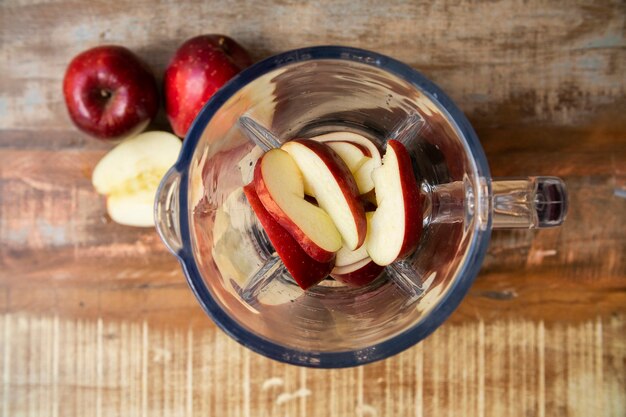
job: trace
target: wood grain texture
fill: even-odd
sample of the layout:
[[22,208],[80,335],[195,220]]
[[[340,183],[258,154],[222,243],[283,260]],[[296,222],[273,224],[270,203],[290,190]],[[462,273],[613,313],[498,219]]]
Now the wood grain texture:
[[[0,62],[0,128],[5,129],[67,129],[71,127],[62,103],[60,84],[66,65],[74,55],[88,47],[106,43],[123,43],[146,59],[160,77],[174,49],[185,39],[202,32],[227,33],[240,40],[258,59],[280,51],[315,44],[341,44],[365,48],[388,54],[415,67],[440,84],[478,124],[491,125],[546,122],[559,125],[584,124],[602,107],[611,108],[617,100],[623,103],[625,90],[623,78],[626,62],[623,55],[626,8],[622,1],[530,1],[379,2],[372,0],[357,2],[335,2],[327,0],[307,3],[288,1],[250,3],[243,1],[230,1],[227,7],[211,2],[118,2],[94,1],[88,5],[72,1],[43,2],[29,1],[10,1],[3,4],[0,22]],[[41,143],[49,143],[49,138],[41,137]]]
[[[269,2],[73,1],[6,0],[0,4],[0,416],[207,416],[532,416],[626,416],[626,138],[626,4],[622,1],[511,0],[495,1],[273,1]],[[61,82],[66,65],[77,52],[104,43],[124,44],[146,59],[159,79],[172,53],[184,39],[207,32],[228,34],[246,46],[257,60],[291,48],[321,44],[342,44],[374,50],[404,61],[438,83],[468,116],[481,139],[494,176],[554,175],[563,177],[571,193],[568,221],[560,229],[535,231],[495,231],[485,263],[472,289],[451,319],[425,342],[389,360],[356,369],[316,371],[277,364],[240,347],[216,328],[197,305],[174,258],[169,256],[154,230],[128,228],[113,224],[106,215],[104,201],[93,190],[89,181],[94,164],[111,146],[79,134],[69,122],[62,99]],[[169,129],[162,113],[151,128]]]
[[351,416],[370,417],[452,415],[500,416],[622,416],[626,408],[624,393],[626,353],[622,338],[626,322],[623,316],[583,321],[575,325],[547,325],[540,321],[513,320],[492,322],[474,321],[459,325],[447,324],[423,343],[390,359],[358,368],[338,370],[313,370],[275,363],[242,347],[221,332],[210,332],[182,326],[176,329],[165,329],[142,322],[66,319],[21,315],[3,315],[0,321],[0,335],[13,340],[13,344],[4,344],[0,351],[0,374],[3,380],[1,396],[2,415],[84,416],[87,411],[94,416],[275,416]]

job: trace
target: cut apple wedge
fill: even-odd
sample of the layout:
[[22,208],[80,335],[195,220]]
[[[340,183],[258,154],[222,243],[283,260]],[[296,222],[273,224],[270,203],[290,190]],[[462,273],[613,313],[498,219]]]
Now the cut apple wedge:
[[319,262],[327,262],[334,258],[335,254],[341,247],[341,236],[331,217],[321,208],[305,200],[303,177],[297,165],[288,153],[280,149],[272,149],[264,154],[257,162],[254,173],[254,186],[260,200],[265,208],[281,226],[288,231],[308,255]]
[[103,157],[95,167],[92,177],[92,183],[97,192],[107,196],[107,210],[109,215],[115,222],[125,225],[145,227],[154,226],[153,208],[157,189],[162,178],[169,168],[175,163],[181,148],[181,140],[168,132],[153,131],[141,134],[123,141]]
[[312,137],[312,140],[328,143],[329,142],[345,142],[352,143],[360,147],[367,156],[371,157],[377,154],[380,156],[378,149],[375,144],[363,136],[352,132],[344,132],[338,131]]
[[285,266],[299,286],[304,290],[318,283],[330,274],[335,261],[323,262],[319,262],[308,256],[299,244],[274,218],[265,208],[258,196],[253,185],[250,184],[244,187],[244,192],[252,208],[265,231],[274,248]]
[[355,250],[350,250],[344,246],[336,253],[335,267],[341,267],[350,265],[369,257],[366,249],[366,245],[362,245],[362,246]]
[[[354,143],[341,141],[324,141],[325,145],[331,148],[347,166],[349,171],[353,176],[364,163],[371,159],[369,156],[370,154],[368,149],[360,145]],[[315,196],[315,191],[309,182],[305,178],[304,185],[304,190],[306,195],[311,196]],[[312,138],[311,140],[316,140],[316,138]]]
[[358,198],[359,193],[353,177],[346,165],[334,151],[322,143],[307,139],[297,139],[285,143],[282,147],[293,159],[301,172],[305,182],[309,184],[320,207],[330,216],[341,236],[346,247],[351,250],[359,248],[364,242],[367,230],[364,208]]
[[130,194],[113,194],[108,196],[106,202],[107,212],[113,221],[119,224],[140,227],[148,227],[154,225],[153,215],[153,209],[156,192],[156,189],[151,191],[144,190],[140,190]]
[[395,140],[389,140],[382,166],[373,172],[377,204],[377,208],[372,218],[366,241],[367,252],[376,264],[384,266],[408,255],[417,246],[422,230],[422,215],[420,190],[414,174],[409,153],[401,143]]
[[355,173],[363,164],[371,158],[369,155],[369,150],[359,145],[350,142],[334,141],[329,141],[324,143],[329,146],[346,164],[351,173]]
[[379,276],[383,272],[384,267],[376,264],[370,257],[367,257],[353,264],[341,267],[335,267],[332,271],[331,276],[336,279],[336,280],[351,286],[361,286],[369,284]]
[[[363,260],[364,259],[369,257],[366,249],[366,245],[362,245],[362,246],[355,250],[351,250],[344,246],[337,252],[336,257],[335,263],[335,267],[342,267],[351,265]],[[374,212],[365,212],[366,217],[368,229],[369,230],[370,225]],[[367,234],[366,237],[367,240]]]
[[365,156],[365,160],[359,165],[357,169],[351,171],[354,177],[360,194],[365,194],[374,189],[374,184],[371,175],[374,169],[378,168],[381,164],[381,156],[377,147],[374,143],[363,136],[352,132],[333,132],[328,134],[317,136],[311,139],[316,141],[323,142],[328,144],[342,142],[349,143],[355,146],[361,150]]

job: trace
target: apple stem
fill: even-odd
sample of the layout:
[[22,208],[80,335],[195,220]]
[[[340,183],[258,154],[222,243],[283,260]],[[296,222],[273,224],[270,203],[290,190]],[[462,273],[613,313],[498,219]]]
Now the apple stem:
[[220,37],[218,41],[218,46],[228,55],[230,55],[230,53],[227,43],[226,45],[226,40],[224,37]]

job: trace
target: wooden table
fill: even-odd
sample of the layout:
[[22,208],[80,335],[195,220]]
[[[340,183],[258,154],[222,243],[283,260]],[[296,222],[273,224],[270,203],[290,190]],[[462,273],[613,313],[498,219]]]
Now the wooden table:
[[[626,416],[626,104],[626,6],[620,1],[381,2],[277,1],[273,3],[145,1],[108,2],[6,0],[0,3],[0,369],[0,416],[435,416]],[[280,364],[254,354],[229,339],[204,315],[188,288],[177,262],[164,248],[154,230],[117,226],[106,217],[104,202],[90,186],[92,167],[111,146],[83,136],[69,122],[60,91],[65,65],[80,50],[106,43],[124,44],[137,52],[161,75],[174,49],[186,38],[206,32],[227,33],[242,42],[257,59],[288,49],[317,44],[343,44],[380,51],[414,66],[439,84],[464,110],[476,128],[496,176],[546,174],[564,177],[570,191],[571,207],[564,227],[548,231],[495,231],[486,262],[468,297],[445,325],[423,343],[395,357],[360,368],[341,370],[311,370]],[[162,114],[153,127],[168,128]]]

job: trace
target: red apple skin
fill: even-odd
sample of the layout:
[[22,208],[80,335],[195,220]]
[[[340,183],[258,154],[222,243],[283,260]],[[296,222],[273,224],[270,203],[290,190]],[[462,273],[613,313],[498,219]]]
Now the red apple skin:
[[265,208],[257,194],[253,184],[248,184],[243,190],[252,208],[284,265],[301,288],[305,290],[317,284],[329,275],[334,266],[334,259],[328,262],[319,262],[308,256],[298,243],[272,216]]
[[356,270],[345,274],[337,274],[331,273],[331,276],[337,280],[347,285],[357,287],[366,285],[372,282],[381,274],[385,267],[377,265],[377,264],[370,260],[367,264]]
[[362,204],[366,213],[368,212],[372,212],[376,211],[377,207],[376,201],[375,190],[371,190],[370,192],[360,195],[359,198],[361,200],[361,204]]
[[358,243],[356,249],[364,243],[367,232],[367,223],[364,210],[363,205],[359,198],[359,191],[353,176],[345,163],[332,149],[323,143],[308,139],[295,139],[294,141],[306,146],[314,152],[324,162],[339,185],[341,190],[353,216],[358,236]]
[[153,119],[158,110],[159,98],[156,80],[146,64],[132,52],[124,47],[113,45],[106,45],[87,50],[74,57],[68,66],[64,77],[63,86],[64,97],[71,120],[80,130],[97,138],[107,140],[117,140],[132,133],[137,133]]
[[264,207],[271,215],[295,240],[308,255],[315,260],[323,263],[333,261],[334,263],[335,252],[328,251],[320,247],[307,236],[287,215],[278,205],[274,200],[263,178],[261,167],[263,156],[257,160],[253,176],[253,183],[257,194]]
[[215,92],[243,69],[251,65],[252,61],[246,50],[231,38],[223,35],[202,35],[190,39],[183,43],[172,58],[165,72],[164,79],[164,88],[166,113],[175,134],[181,138],[185,136],[192,122],[204,105]]
[[421,236],[423,219],[422,206],[422,197],[419,186],[415,177],[409,154],[404,145],[400,142],[396,140],[389,140],[386,145],[392,148],[395,152],[397,156],[401,182],[401,188],[403,193],[403,197],[405,214],[405,231],[403,243],[399,253],[397,259],[401,259],[407,256],[416,248]]

